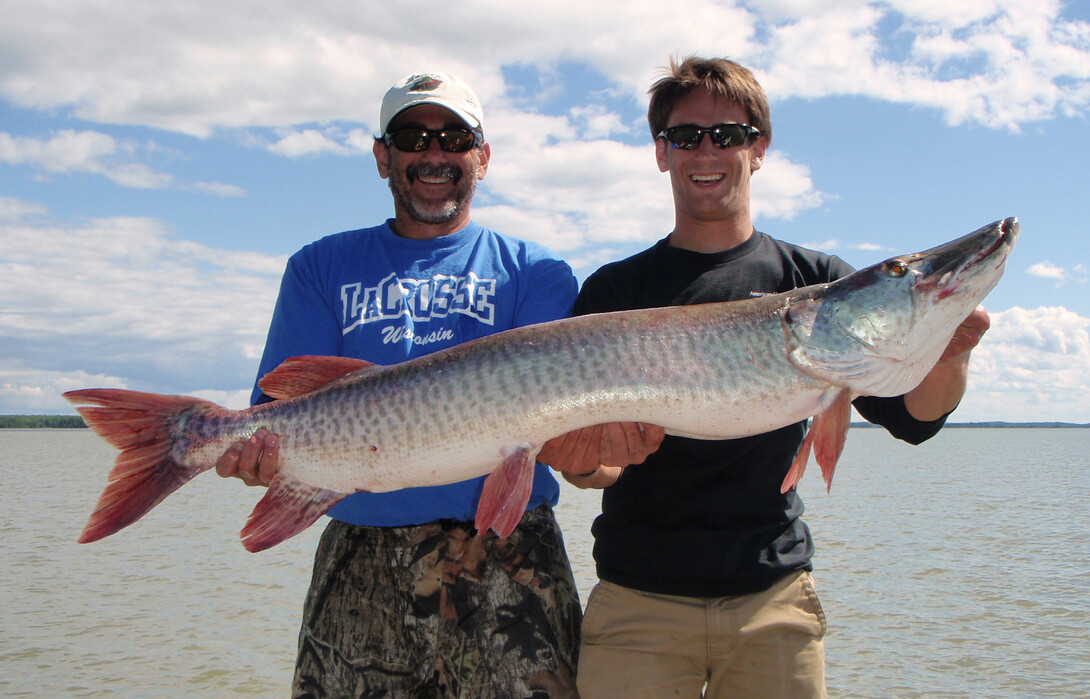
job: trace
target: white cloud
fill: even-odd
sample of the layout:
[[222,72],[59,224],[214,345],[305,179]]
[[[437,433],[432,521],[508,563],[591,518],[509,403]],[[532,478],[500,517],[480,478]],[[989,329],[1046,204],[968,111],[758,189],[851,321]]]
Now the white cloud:
[[7,221],[20,220],[34,216],[45,214],[49,210],[44,205],[28,202],[13,198],[0,196],[0,223]]
[[[1012,3],[1001,0],[961,0],[955,3],[944,0],[892,0],[890,4],[893,9],[907,16],[916,18],[922,22],[948,28],[955,28],[985,21],[999,13],[1004,6]],[[1050,7],[1052,12],[1057,12],[1056,3],[1051,0],[1036,3],[1040,7]]]
[[1033,309],[1014,308],[992,315],[992,326],[972,355],[969,391],[952,419],[959,421],[978,421],[982,420],[1090,422],[1090,320],[1061,307],[1044,307]]
[[1057,289],[1070,282],[1085,286],[1090,278],[1090,272],[1086,266],[1080,263],[1068,268],[1061,267],[1049,261],[1043,261],[1034,264],[1027,268],[1026,273],[1033,277],[1054,281]]
[[141,189],[165,189],[174,186],[174,178],[170,174],[156,171],[140,163],[127,163],[106,168],[101,172],[119,186]]
[[[1025,3],[1020,0],[1004,0],[957,3],[907,0],[888,4],[848,2],[835,3],[807,15],[789,13],[792,21],[776,24],[763,60],[765,87],[775,96],[797,95],[815,97],[837,94],[858,95],[940,109],[951,124],[972,122],[1018,131],[1023,125],[1060,114],[1085,114],[1090,103],[1086,82],[1090,79],[1090,27],[1084,22],[1064,20],[1058,2]],[[885,40],[883,23],[901,23],[893,36],[911,39],[906,55],[891,55],[890,42]],[[783,2],[773,5],[805,7],[810,4]]]
[[81,370],[51,371],[24,367],[21,362],[3,358],[0,362],[0,414],[51,414],[71,411],[67,408],[68,404],[61,396],[66,391],[94,386],[125,388],[125,380],[119,376],[100,374],[90,374]]
[[[580,244],[651,242],[672,227],[669,193],[646,146],[631,145],[645,127],[602,104],[610,97],[646,104],[646,89],[672,54],[730,55],[754,67],[775,101],[795,96],[858,95],[940,109],[952,123],[972,121],[1010,129],[1057,113],[1085,114],[1090,103],[1090,27],[1063,19],[1057,2],[1037,3],[1027,10],[1021,0],[979,0],[963,3],[910,0],[894,2],[791,0],[747,4],[695,0],[681,13],[663,13],[659,5],[612,0],[592,6],[572,0],[521,7],[485,0],[463,18],[421,26],[414,6],[363,1],[348,9],[332,3],[274,3],[276,11],[257,15],[235,4],[210,6],[198,0],[178,6],[125,2],[93,7],[77,1],[63,14],[32,3],[0,26],[0,45],[11,60],[0,60],[0,97],[33,108],[67,111],[84,120],[167,129],[203,137],[232,128],[240,141],[288,158],[369,154],[377,107],[386,86],[403,74],[436,65],[466,77],[484,101],[489,139],[498,146],[486,188],[496,199],[481,202],[480,211],[512,226],[503,230],[541,230],[544,244],[584,257]],[[185,188],[224,197],[245,196],[243,188],[219,182],[182,183],[140,161],[152,147],[119,142],[103,132],[68,130],[46,137],[0,134],[0,162],[25,164],[46,174],[97,173],[126,188]],[[754,183],[754,218],[788,220],[829,200],[813,183],[808,167],[774,150]],[[576,98],[560,115],[541,113],[564,86],[558,66],[570,64],[599,75],[606,88]],[[503,68],[532,66],[542,81],[538,93],[524,94],[504,80]],[[903,56],[890,56],[890,31],[903,47]],[[466,42],[467,34],[490,37],[488,42]]]
[[370,153],[373,140],[370,136],[365,136],[363,130],[355,129],[345,136],[336,129],[327,129],[322,131],[315,129],[304,129],[302,130],[286,130],[281,133],[279,140],[267,146],[268,150],[278,155],[289,157],[299,157],[326,154],[341,155],[358,155],[364,152]]
[[1055,280],[1059,287],[1068,277],[1066,270],[1048,261],[1044,261],[1030,266],[1027,270],[1027,274],[1031,276],[1047,279]]
[[[242,390],[248,386],[264,339],[285,258],[219,249],[175,238],[161,222],[148,218],[116,217],[75,224],[39,223],[19,219],[0,224],[0,355],[6,362],[0,369],[0,413],[10,412],[9,399],[32,396],[40,389],[44,400],[57,398],[57,384],[78,376],[111,378],[123,376],[143,390]],[[230,386],[209,386],[205,383],[225,380],[235,382]]]
[[791,219],[804,210],[820,206],[828,196],[815,189],[807,166],[792,162],[776,151],[769,151],[761,168],[752,180],[752,214],[756,220],[763,217],[785,219]]
[[489,127],[493,153],[486,179],[488,195],[474,200],[474,218],[499,230],[540,242],[559,252],[569,253],[606,242],[650,243],[668,233],[673,224],[672,203],[668,181],[656,168],[653,147],[649,142],[638,147],[604,139],[581,140],[581,134],[566,117],[521,114],[499,109]]
[[[41,4],[26,4],[0,22],[0,96],[30,108],[70,110],[77,118],[103,123],[146,125],[202,136],[231,127],[284,127],[341,122],[373,124],[381,94],[395,78],[424,66],[441,66],[470,80],[488,106],[505,97],[501,66],[581,64],[608,77],[617,92],[641,101],[658,68],[673,54],[731,55],[758,68],[776,99],[835,94],[862,95],[941,109],[952,122],[974,121],[1008,129],[1058,113],[1085,114],[1090,96],[1090,31],[1085,23],[1064,19],[1058,1],[998,0],[954,3],[923,0],[885,2],[793,0],[752,3],[693,0],[680,12],[664,12],[659,4],[613,0],[590,5],[572,0],[518,6],[496,0],[485,0],[443,22],[420,22],[417,5],[368,1],[352,4],[274,2],[255,14],[249,6],[198,1],[181,4],[72,2],[60,14]],[[887,56],[884,39],[892,26],[896,36],[916,36],[904,56]],[[594,121],[598,133],[612,133],[616,123]]]
[[[880,244],[870,243],[865,243],[847,244],[843,241],[837,238],[833,238],[818,242],[808,241],[800,243],[804,247],[821,251],[834,253],[845,250],[858,250],[878,254],[892,252],[889,248]],[[870,264],[876,263],[879,261],[877,257]]]
[[[50,175],[94,174],[103,176],[122,187],[138,189],[166,189],[178,186],[171,174],[156,170],[136,160],[142,150],[156,150],[154,144],[139,147],[132,143],[120,143],[111,136],[99,132],[64,129],[46,138],[16,136],[0,131],[0,164],[27,166]],[[221,196],[241,196],[243,192],[240,188],[220,183],[201,183],[191,188]]]
[[213,390],[194,391],[190,395],[203,399],[234,410],[240,410],[250,407],[251,388],[233,391]]
[[234,185],[212,182],[198,182],[193,185],[194,190],[210,194],[221,197],[244,197],[246,193],[245,189]]
[[591,105],[583,107],[576,107],[569,111],[573,121],[577,126],[577,132],[582,139],[592,139],[607,138],[612,135],[631,132],[632,129],[624,125],[620,116],[616,113],[608,110],[600,105]]
[[15,136],[0,131],[0,162],[15,165],[29,165],[50,173],[63,174],[83,172],[103,173],[107,168],[103,160],[116,154],[118,149],[115,140],[109,135],[91,131],[77,132],[73,130],[62,130],[47,140]]

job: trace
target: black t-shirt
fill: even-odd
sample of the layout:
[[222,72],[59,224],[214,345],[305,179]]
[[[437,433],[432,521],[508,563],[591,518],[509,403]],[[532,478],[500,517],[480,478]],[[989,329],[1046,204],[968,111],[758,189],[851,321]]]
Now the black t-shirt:
[[[698,597],[715,597],[760,592],[791,571],[810,568],[814,548],[810,532],[801,518],[804,506],[795,489],[781,495],[780,486],[805,435],[804,421],[764,434],[734,440],[702,440],[667,436],[659,450],[642,464],[628,467],[616,484],[603,491],[602,514],[593,522],[594,552],[599,578],[624,586],[650,592]],[[790,245],[755,231],[751,239],[728,251],[706,254],[670,247],[666,238],[640,254],[602,267],[585,281],[575,305],[576,314],[745,299],[835,280],[854,270],[837,257]],[[900,398],[857,398],[853,405],[868,420],[885,426],[896,437],[916,444],[936,434],[945,419],[924,424],[912,418]]]

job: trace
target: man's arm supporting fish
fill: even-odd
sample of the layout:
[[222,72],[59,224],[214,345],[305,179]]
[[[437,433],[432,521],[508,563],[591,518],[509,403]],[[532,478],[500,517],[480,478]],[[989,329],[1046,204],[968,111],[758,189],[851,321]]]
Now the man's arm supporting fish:
[[955,409],[966,392],[968,379],[970,354],[990,327],[990,318],[983,306],[978,306],[958,327],[939,361],[918,386],[904,395],[907,411],[919,421],[933,421],[945,416]]
[[[235,412],[194,398],[91,388],[65,394],[97,433],[122,450],[81,541],[94,541],[130,524],[195,475],[216,466],[221,475],[244,474],[247,482],[271,485],[242,531],[247,549],[260,550],[302,531],[348,493],[442,484],[488,473],[476,524],[505,536],[524,510],[535,459],[543,448],[553,460],[559,436],[597,424],[579,458],[577,436],[568,470],[583,474],[602,462],[644,459],[662,437],[655,425],[680,436],[725,439],[757,434],[814,417],[809,435],[783,487],[795,486],[812,447],[828,483],[844,442],[853,396],[906,396],[906,407],[919,417],[947,414],[964,392],[967,353],[987,327],[986,312],[974,310],[999,279],[1018,232],[1017,220],[1007,219],[930,250],[890,259],[833,282],[746,301],[630,311],[579,317],[511,330],[387,368],[342,358],[291,359],[262,380],[276,401]],[[411,439],[404,419],[426,422],[435,438],[426,443]],[[260,430],[280,437],[272,444]]]

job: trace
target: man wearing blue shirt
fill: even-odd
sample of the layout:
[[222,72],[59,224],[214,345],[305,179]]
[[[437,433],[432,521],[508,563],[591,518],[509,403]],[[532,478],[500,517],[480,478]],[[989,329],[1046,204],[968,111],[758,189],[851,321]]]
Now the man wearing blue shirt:
[[[560,489],[550,470],[538,463],[528,511],[510,537],[501,540],[472,526],[484,478],[442,486],[350,495],[334,507],[317,551],[313,578],[305,605],[293,696],[573,696],[580,618],[579,602],[563,542],[552,511]],[[301,355],[346,356],[382,365],[400,362],[507,329],[568,316],[578,287],[569,266],[538,245],[500,235],[470,221],[470,205],[477,182],[485,176],[490,155],[478,99],[462,81],[439,72],[407,76],[386,93],[380,113],[380,133],[373,147],[379,175],[390,183],[396,217],[378,226],[328,236],[303,248],[288,261],[259,371],[261,377],[289,357]],[[262,432],[225,453],[216,470],[252,485],[267,485],[277,469],[278,437]],[[270,400],[255,387],[252,402]]]

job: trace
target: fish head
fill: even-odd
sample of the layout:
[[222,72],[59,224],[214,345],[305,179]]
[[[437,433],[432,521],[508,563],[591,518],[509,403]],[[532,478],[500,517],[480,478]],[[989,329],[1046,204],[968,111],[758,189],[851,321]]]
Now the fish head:
[[940,358],[958,326],[997,284],[1020,229],[1016,218],[1008,218],[983,227],[963,237],[924,251],[895,257],[856,272],[833,283],[802,289],[798,295],[790,295],[782,317],[790,361],[802,372],[860,395],[895,396],[908,392],[922,380]]

